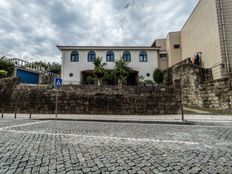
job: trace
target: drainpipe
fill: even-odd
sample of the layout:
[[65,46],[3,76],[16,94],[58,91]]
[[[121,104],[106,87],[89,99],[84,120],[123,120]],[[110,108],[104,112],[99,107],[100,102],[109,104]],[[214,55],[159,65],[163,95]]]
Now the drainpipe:
[[226,61],[228,74],[230,74],[230,65],[228,52],[227,41],[226,37],[225,22],[224,17],[223,4],[223,0],[219,0],[220,7],[221,23],[222,27],[223,39],[225,51]]

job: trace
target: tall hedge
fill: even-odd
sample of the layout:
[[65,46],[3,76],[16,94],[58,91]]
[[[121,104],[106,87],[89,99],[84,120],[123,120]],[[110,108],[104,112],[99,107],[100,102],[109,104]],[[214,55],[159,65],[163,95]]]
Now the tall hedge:
[[164,77],[164,76],[163,72],[159,69],[155,69],[154,73],[153,74],[153,78],[156,83],[163,83]]

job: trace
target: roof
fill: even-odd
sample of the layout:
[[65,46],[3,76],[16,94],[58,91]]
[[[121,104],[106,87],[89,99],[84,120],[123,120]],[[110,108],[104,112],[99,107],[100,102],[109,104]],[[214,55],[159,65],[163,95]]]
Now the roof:
[[152,43],[151,47],[155,47],[160,49],[162,47],[156,46],[156,44],[157,41],[165,40],[167,39],[163,38],[161,39],[157,39]]
[[63,50],[159,50],[159,48],[158,47],[142,46],[57,46],[58,49],[62,51]]

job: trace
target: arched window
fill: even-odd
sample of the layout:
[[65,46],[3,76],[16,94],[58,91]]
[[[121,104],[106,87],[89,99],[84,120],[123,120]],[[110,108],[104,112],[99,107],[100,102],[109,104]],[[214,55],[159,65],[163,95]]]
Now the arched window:
[[114,52],[112,51],[108,51],[106,55],[106,61],[109,62],[114,62]]
[[71,59],[70,57],[71,62],[78,62],[79,60],[79,53],[76,51],[72,51],[71,54]]
[[126,62],[131,62],[131,55],[129,51],[124,51],[123,56],[123,60]]
[[88,62],[93,62],[96,58],[96,53],[93,51],[89,51],[88,54]]
[[141,51],[139,55],[139,61],[142,62],[147,62],[148,61],[147,56],[147,55],[146,51]]

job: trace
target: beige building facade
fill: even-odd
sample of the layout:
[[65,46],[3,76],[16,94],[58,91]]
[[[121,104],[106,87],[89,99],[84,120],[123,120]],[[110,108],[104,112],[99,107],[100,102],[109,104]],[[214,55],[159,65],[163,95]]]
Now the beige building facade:
[[158,60],[159,69],[164,70],[168,67],[168,58],[166,46],[166,39],[157,39],[154,44],[156,44],[159,49]]
[[172,59],[168,59],[168,64],[171,66],[181,61],[181,41],[180,32],[171,32],[169,33],[168,34],[166,40],[166,46],[168,54],[171,58]]
[[[172,32],[167,35],[166,42],[166,46],[159,44],[159,39],[154,42],[153,46],[161,47],[162,51],[166,51],[167,53],[168,64],[166,68],[171,66],[187,58],[192,58],[198,53],[201,57],[201,65],[206,68],[211,68],[212,70],[214,79],[219,79],[228,76],[228,74],[231,74],[232,60],[232,0],[199,0],[198,4],[184,25],[180,32]],[[165,69],[165,65],[162,64],[162,68],[160,69]]]

